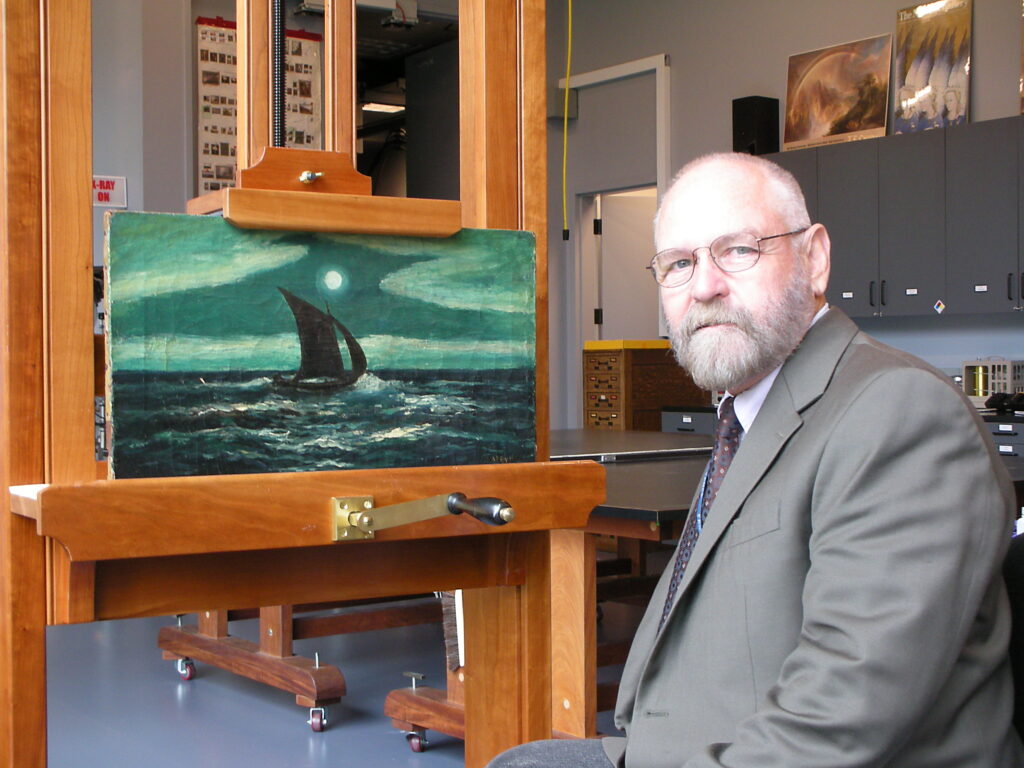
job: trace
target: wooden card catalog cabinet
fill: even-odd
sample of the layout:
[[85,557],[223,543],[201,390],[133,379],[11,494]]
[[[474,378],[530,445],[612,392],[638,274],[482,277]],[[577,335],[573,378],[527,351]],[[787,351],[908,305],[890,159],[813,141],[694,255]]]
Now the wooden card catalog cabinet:
[[584,424],[586,428],[603,429],[657,431],[661,429],[661,409],[665,407],[705,405],[710,403],[710,394],[698,388],[676,361],[667,340],[608,340],[585,342],[583,354],[583,396]]

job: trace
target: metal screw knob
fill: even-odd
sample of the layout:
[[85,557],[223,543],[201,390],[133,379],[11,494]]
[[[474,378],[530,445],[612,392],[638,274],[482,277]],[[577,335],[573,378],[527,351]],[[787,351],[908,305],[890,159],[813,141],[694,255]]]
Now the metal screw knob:
[[310,185],[323,176],[323,172],[305,170],[300,173],[299,178],[300,181],[305,184]]

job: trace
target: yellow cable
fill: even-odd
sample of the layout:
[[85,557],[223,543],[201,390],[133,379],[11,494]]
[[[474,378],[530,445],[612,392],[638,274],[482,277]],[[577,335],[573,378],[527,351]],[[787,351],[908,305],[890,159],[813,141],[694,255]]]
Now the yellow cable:
[[567,37],[566,68],[563,111],[562,167],[561,171],[562,191],[562,210],[563,238],[569,229],[567,207],[567,152],[568,118],[572,45],[572,0],[567,0],[568,13],[567,26]]

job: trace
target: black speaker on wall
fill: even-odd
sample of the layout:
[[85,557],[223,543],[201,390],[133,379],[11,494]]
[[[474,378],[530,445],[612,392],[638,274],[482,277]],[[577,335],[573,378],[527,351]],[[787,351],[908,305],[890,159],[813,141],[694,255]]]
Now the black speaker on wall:
[[755,155],[779,152],[779,100],[773,98],[758,96],[749,96],[736,99],[732,101],[733,121],[733,150]]

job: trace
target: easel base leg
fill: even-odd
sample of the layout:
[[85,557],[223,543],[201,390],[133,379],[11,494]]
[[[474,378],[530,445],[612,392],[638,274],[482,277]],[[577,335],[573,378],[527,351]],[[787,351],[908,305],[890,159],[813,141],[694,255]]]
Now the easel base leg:
[[317,709],[338,702],[346,692],[346,685],[343,675],[337,667],[329,665],[316,666],[312,660],[299,656],[276,657],[261,652],[257,644],[235,637],[212,638],[201,633],[196,626],[164,627],[160,630],[157,643],[165,659],[189,659],[202,662],[294,694],[298,705]]

